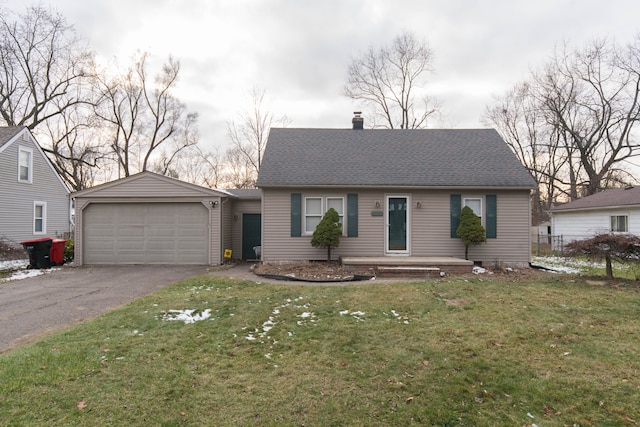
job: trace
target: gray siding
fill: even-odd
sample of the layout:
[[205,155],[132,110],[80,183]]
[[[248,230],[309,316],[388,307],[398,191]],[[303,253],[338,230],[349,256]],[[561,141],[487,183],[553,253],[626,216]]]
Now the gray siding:
[[[511,265],[526,265],[530,259],[530,214],[528,190],[498,191],[494,189],[469,192],[454,190],[406,190],[402,189],[381,191],[344,188],[340,189],[304,191],[296,190],[263,189],[263,233],[262,252],[264,261],[303,260],[320,260],[326,258],[326,250],[314,248],[310,245],[311,236],[290,237],[290,193],[301,192],[304,198],[308,196],[345,197],[349,193],[358,193],[358,237],[342,237],[338,248],[331,252],[336,259],[342,256],[385,256],[385,199],[387,195],[402,195],[410,198],[410,256],[439,256],[464,257],[464,247],[459,238],[450,238],[449,194],[460,194],[464,197],[479,197],[483,199],[483,209],[485,209],[484,195],[497,194],[497,238],[488,240],[486,244],[470,247],[469,258],[487,265],[498,262]],[[383,216],[374,216],[371,212],[383,212]],[[376,202],[380,202],[380,208],[376,207]],[[418,201],[421,205],[420,209],[416,207]]]
[[[14,142],[5,144],[0,152],[0,218],[0,237],[16,243],[26,240],[44,237],[61,237],[70,230],[69,192],[31,136],[29,132],[25,129]],[[32,183],[18,182],[18,154],[20,146],[32,149]],[[34,201],[46,203],[46,232],[42,234],[33,234]]]

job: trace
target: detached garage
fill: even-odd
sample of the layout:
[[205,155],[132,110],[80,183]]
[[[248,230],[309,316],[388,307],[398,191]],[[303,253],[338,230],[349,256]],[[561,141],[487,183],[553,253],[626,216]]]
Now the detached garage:
[[71,194],[75,204],[76,219],[75,228],[75,261],[79,265],[118,264],[187,264],[217,265],[222,263],[224,251],[231,241],[231,224],[223,224],[224,220],[231,217],[233,195],[227,192],[198,186],[149,172],[139,174]]

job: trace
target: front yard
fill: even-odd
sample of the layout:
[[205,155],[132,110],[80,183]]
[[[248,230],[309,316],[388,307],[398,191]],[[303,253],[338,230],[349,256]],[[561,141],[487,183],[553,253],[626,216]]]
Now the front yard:
[[551,274],[539,279],[508,274],[482,274],[470,277],[452,277],[407,283],[363,283],[341,286],[268,285],[206,276],[191,278],[99,318],[0,356],[0,419],[6,425],[298,425],[448,425],[495,426],[634,425],[640,421],[639,397],[640,287],[633,281],[592,284],[576,276]]

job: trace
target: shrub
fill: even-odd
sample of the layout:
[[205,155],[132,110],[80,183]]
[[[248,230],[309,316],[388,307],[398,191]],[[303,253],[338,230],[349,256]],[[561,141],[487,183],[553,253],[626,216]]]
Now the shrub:
[[484,227],[482,226],[480,218],[476,215],[470,207],[466,206],[462,210],[460,216],[460,222],[456,232],[456,235],[461,238],[465,246],[465,259],[468,259],[468,249],[471,244],[478,244],[486,241],[486,236]]
[[339,247],[340,237],[342,234],[342,227],[339,221],[339,215],[334,208],[330,208],[325,214],[316,228],[312,236],[311,245],[315,247],[327,248],[328,252],[327,259],[331,261],[331,248]]
[[7,260],[26,259],[29,257],[27,253],[22,246],[16,243],[0,238],[0,260]]
[[74,259],[75,252],[74,243],[74,239],[70,239],[66,241],[64,249],[64,262],[67,263],[72,262]]
[[613,273],[612,260],[623,262],[637,262],[640,257],[640,238],[636,236],[628,234],[613,234],[603,233],[584,240],[572,241],[565,246],[566,254],[570,256],[585,256],[590,259],[597,260],[605,260],[607,278],[613,279]]

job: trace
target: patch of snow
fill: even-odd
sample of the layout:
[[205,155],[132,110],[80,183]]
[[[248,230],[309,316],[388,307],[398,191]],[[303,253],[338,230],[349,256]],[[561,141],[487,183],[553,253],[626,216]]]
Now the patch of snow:
[[475,274],[483,274],[487,272],[487,270],[483,268],[478,266],[474,266],[472,271],[474,275]]
[[29,260],[9,260],[7,261],[0,261],[0,272],[4,271],[8,271],[21,269],[25,269],[29,264]]
[[205,309],[204,311],[196,310],[190,310],[170,310],[164,314],[162,320],[169,321],[182,321],[186,324],[189,324],[208,319],[211,315],[211,309]]
[[602,267],[602,265],[598,263],[587,262],[579,260],[557,257],[551,256],[553,257],[532,257],[532,264],[559,273],[571,274],[580,273],[582,268]]

